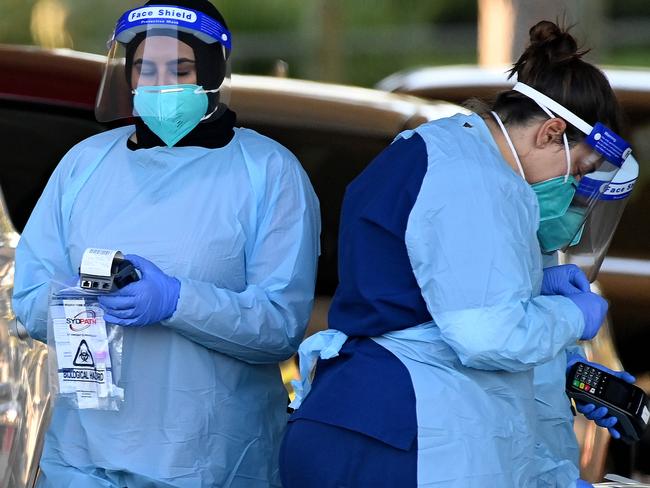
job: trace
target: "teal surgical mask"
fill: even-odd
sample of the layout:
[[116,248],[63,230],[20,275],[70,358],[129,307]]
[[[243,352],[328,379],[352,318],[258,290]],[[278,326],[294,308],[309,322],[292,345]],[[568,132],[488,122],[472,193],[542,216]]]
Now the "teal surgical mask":
[[530,185],[536,194],[540,209],[540,223],[537,235],[542,251],[547,253],[560,249],[570,243],[569,245],[576,245],[580,240],[582,233],[582,225],[584,218],[584,213],[570,206],[576,191],[577,183],[573,176],[561,176]]
[[208,117],[206,113],[208,106],[207,92],[201,86],[190,84],[182,84],[180,85],[152,86],[142,86],[133,90],[134,95],[133,102],[136,114],[167,146],[172,147],[199,124],[203,120]]
[[[570,155],[568,141],[564,133],[563,137],[567,167],[567,174],[530,185],[537,197],[540,210],[540,223],[537,234],[542,252],[551,253],[568,245],[572,246],[578,243],[582,235],[585,212],[579,209],[570,208],[577,186],[576,180],[570,173]],[[492,112],[511,150],[520,172],[525,181],[524,171],[513,144],[505,127],[497,114]]]

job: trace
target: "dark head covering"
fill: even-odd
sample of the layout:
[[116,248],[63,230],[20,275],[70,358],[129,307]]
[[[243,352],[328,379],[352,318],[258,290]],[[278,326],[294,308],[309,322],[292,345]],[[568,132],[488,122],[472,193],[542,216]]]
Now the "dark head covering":
[[[125,76],[130,87],[135,52],[142,41],[148,36],[157,35],[174,37],[192,48],[195,56],[197,77],[197,84],[208,90],[218,88],[222,83],[226,75],[227,60],[230,56],[230,51],[217,42],[210,44],[205,43],[193,35],[186,32],[162,28],[155,28],[137,34],[125,47],[126,53]],[[236,119],[235,113],[227,109],[224,113],[220,111],[196,127],[174,146],[186,146],[222,147],[230,141],[234,134],[233,129]],[[207,15],[220,23],[223,27],[228,28],[224,18],[214,5],[207,0],[150,0],[142,7],[161,5],[192,9]],[[165,145],[144,123],[140,118],[136,117],[135,121],[138,144],[129,143],[129,147],[135,149]],[[208,107],[206,114],[213,112],[219,103],[220,93],[208,93]]]
[[[145,37],[156,35],[173,37],[190,46],[193,50],[196,62],[197,84],[208,90],[218,88],[226,77],[226,62],[230,55],[230,51],[217,42],[208,44],[189,33],[160,27],[149,29],[136,35],[125,47],[125,56],[126,60],[125,71],[127,83],[131,85],[131,75],[135,52]],[[213,4],[206,0],[190,0],[158,1],[150,0],[143,7],[159,5],[165,5],[189,8],[200,12],[211,17],[228,29],[227,25],[223,17]],[[209,94],[210,103],[208,113],[214,109],[218,100],[218,94]]]

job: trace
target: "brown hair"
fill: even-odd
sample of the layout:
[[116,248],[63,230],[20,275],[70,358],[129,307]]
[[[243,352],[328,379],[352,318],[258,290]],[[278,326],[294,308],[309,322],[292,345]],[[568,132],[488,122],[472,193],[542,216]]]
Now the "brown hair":
[[[621,130],[621,121],[620,108],[615,95],[606,77],[597,67],[581,59],[589,50],[580,50],[576,41],[568,31],[549,21],[540,21],[529,30],[530,43],[511,69],[509,77],[517,76],[517,80],[534,88],[562,105],[590,124],[601,122],[616,132]],[[502,119],[506,125],[521,125],[541,117],[548,117],[533,100],[517,92],[511,90],[500,93],[497,97],[492,108]],[[566,133],[570,143],[576,143],[584,138],[584,134],[568,122]]]

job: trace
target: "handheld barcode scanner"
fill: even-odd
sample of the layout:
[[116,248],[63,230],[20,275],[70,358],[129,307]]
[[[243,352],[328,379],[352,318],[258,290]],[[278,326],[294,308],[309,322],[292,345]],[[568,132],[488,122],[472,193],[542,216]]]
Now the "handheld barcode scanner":
[[120,251],[94,248],[88,248],[84,253],[79,271],[81,288],[89,289],[99,292],[108,293],[121,288],[132,282],[137,281],[140,279],[136,269],[130,261],[126,260]]
[[571,368],[567,376],[566,391],[569,397],[584,403],[591,403],[599,407],[607,407],[609,415],[618,418],[617,423],[613,426],[619,431],[622,440],[628,443],[639,441],[647,427],[650,419],[650,411],[648,407],[648,399],[643,390],[607,372],[590,365],[578,361]]

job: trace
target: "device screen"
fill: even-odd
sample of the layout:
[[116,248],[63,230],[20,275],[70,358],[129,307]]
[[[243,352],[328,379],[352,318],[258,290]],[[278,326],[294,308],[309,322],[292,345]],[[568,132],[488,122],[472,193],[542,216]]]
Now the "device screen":
[[610,380],[607,385],[605,395],[607,400],[616,405],[624,409],[626,409],[628,406],[632,392],[628,385],[613,381]]

